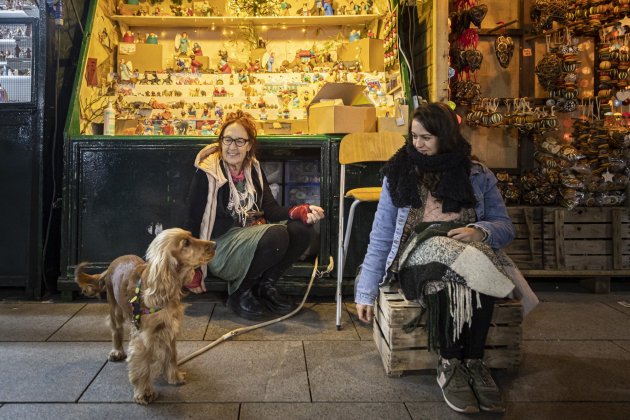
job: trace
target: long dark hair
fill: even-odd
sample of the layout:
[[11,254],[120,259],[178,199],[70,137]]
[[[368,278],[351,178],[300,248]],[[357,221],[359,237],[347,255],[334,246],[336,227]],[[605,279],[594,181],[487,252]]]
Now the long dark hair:
[[[468,155],[470,155],[470,145],[461,133],[459,124],[456,113],[443,103],[424,103],[413,111],[412,119],[422,124],[427,131],[438,138],[438,154],[453,152],[455,151],[464,152],[468,149]],[[408,142],[412,144],[411,125],[410,123],[409,131]]]

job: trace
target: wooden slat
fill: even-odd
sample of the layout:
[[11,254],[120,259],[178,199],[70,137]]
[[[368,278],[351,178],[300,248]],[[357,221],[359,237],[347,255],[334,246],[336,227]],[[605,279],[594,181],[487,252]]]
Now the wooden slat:
[[556,268],[561,269],[565,268],[564,241],[564,222],[565,214],[564,210],[555,209],[554,212],[554,230],[555,252],[555,256]]
[[582,207],[570,211],[563,208],[545,208],[545,210],[550,210],[544,212],[544,223],[554,223],[554,213],[556,209],[565,213],[565,223],[608,223],[612,222],[611,209],[619,209],[621,212],[621,223],[630,223],[629,209],[624,207]]
[[[573,270],[613,270],[612,255],[565,255],[565,267],[562,269],[566,271],[566,275],[571,275]],[[630,268],[630,256],[622,254],[621,259],[622,270],[627,272]],[[544,269],[555,269],[554,264],[546,263]],[[598,274],[594,271],[594,275],[611,275],[609,274]]]
[[627,251],[627,247],[624,247],[622,243],[621,236],[620,225],[621,227],[622,209],[612,209],[612,243],[613,269],[621,269],[623,264],[622,263],[622,252]]
[[528,234],[529,249],[532,260],[534,259],[535,250],[534,245],[534,231],[533,210],[530,208],[524,208],[523,211],[525,218],[525,223],[527,228]]

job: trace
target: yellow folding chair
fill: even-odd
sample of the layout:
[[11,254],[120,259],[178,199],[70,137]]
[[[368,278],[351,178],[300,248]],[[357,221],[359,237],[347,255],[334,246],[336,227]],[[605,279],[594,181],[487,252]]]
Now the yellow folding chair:
[[[347,164],[371,162],[386,162],[398,150],[405,144],[405,138],[400,134],[392,132],[383,132],[381,133],[354,133],[344,136],[340,144],[339,155],[340,170],[339,189],[339,214],[337,268],[336,313],[336,324],[337,330],[341,330],[342,289],[343,271],[351,234],[354,214],[356,207],[362,202],[379,202],[382,187],[364,187],[356,188],[345,192],[345,168]],[[344,237],[344,198],[350,198],[354,199],[349,211],[347,227]]]

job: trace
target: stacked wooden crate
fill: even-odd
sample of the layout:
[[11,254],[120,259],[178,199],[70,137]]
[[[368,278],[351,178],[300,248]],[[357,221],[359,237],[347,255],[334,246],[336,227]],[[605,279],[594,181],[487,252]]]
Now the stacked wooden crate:
[[[374,340],[381,356],[386,373],[391,376],[400,376],[404,371],[415,370],[435,369],[437,365],[437,355],[427,349],[427,336],[423,322],[411,333],[406,333],[403,329],[404,325],[415,318],[420,311],[420,306],[415,303],[406,301],[397,288],[381,288],[378,301],[375,307],[375,320],[373,328]],[[501,300],[496,303],[491,325],[486,342],[485,357],[486,364],[492,368],[505,368],[514,370],[518,368],[521,360],[522,322],[522,307],[518,301]]]
[[508,211],[514,225],[516,233],[515,239],[505,250],[525,275],[536,276],[580,276],[584,277],[595,276],[630,276],[630,220],[629,209],[624,207],[580,207],[572,210],[556,207],[524,207],[508,207]]

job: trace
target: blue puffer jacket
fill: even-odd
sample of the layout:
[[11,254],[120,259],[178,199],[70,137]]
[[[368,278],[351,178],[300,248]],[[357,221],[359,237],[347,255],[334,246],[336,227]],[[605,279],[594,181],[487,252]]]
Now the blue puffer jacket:
[[[383,282],[387,270],[391,265],[398,251],[404,226],[411,207],[397,208],[392,202],[387,186],[387,179],[384,179],[382,191],[373,224],[368,247],[360,273],[356,280],[355,289],[355,303],[373,305],[378,295],[378,287]],[[472,167],[470,178],[477,201],[475,208],[477,222],[472,225],[481,229],[487,233],[486,243],[496,250],[507,246],[515,237],[514,228],[500,193],[496,185],[497,181],[493,173],[484,165],[475,162]]]

